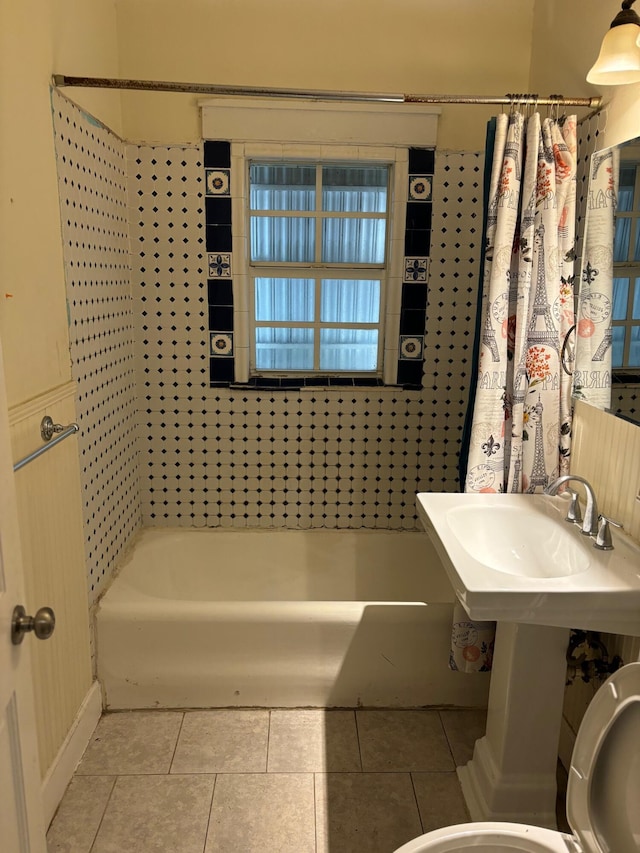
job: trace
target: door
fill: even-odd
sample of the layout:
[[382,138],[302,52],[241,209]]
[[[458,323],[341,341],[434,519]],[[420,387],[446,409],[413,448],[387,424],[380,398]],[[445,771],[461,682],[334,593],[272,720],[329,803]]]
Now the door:
[[13,645],[11,639],[11,625],[14,606],[25,603],[16,501],[11,455],[7,405],[2,354],[0,345],[0,848],[7,853],[45,853],[46,847],[42,813],[41,786],[30,665],[30,645],[36,638],[27,636],[21,645]]

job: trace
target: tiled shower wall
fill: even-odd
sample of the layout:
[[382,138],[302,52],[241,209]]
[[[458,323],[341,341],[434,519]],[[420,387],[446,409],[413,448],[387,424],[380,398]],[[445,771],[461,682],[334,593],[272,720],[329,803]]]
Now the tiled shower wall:
[[425,366],[422,391],[392,387],[262,390],[241,388],[209,388],[209,363],[202,147],[127,146],[133,287],[136,330],[136,368],[143,521],[145,525],[309,528],[314,527],[358,527],[411,529],[416,527],[415,493],[420,490],[457,491],[457,457],[468,392],[481,236],[479,208],[483,159],[481,154],[437,154]]
[[58,93],[52,93],[60,186],[73,370],[77,383],[86,555],[92,599],[100,593],[141,521],[147,525],[185,526],[344,527],[416,528],[415,493],[420,490],[457,491],[457,457],[468,394],[481,232],[479,209],[483,154],[445,153],[436,156],[425,370],[422,390],[381,387],[274,390],[210,388],[202,147],[127,145]]
[[131,296],[125,155],[123,142],[55,90],[51,93],[58,173],[73,378],[77,384],[76,406],[79,425],[79,446],[86,564],[90,599],[95,600],[111,576],[113,568],[141,522],[140,495],[136,441],[136,397],[133,348],[133,317]]

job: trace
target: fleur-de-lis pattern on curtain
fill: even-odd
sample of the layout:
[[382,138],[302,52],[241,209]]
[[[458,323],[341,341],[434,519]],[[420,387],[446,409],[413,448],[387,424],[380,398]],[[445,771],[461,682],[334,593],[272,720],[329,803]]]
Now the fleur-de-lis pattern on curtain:
[[575,221],[576,121],[574,115],[561,122],[535,114],[525,120],[521,113],[497,116],[486,234],[481,335],[475,402],[465,492],[533,492],[541,490],[569,467],[571,419],[571,377],[561,369],[560,359],[563,342],[574,321],[573,305]]
[[582,279],[579,293],[576,331],[580,342],[576,349],[576,358],[574,370],[574,394],[578,397],[587,396],[590,403],[600,408],[610,408],[611,402],[612,337],[613,259],[615,216],[618,194],[619,150],[615,148],[594,154],[591,160],[585,229],[585,240],[582,256]]

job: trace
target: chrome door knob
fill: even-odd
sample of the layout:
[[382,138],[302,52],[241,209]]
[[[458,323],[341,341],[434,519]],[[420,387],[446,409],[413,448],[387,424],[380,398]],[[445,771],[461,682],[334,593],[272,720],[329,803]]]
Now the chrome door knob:
[[27,615],[24,606],[18,605],[14,608],[11,629],[11,639],[13,644],[17,645],[21,643],[25,634],[32,631],[38,639],[44,640],[49,638],[52,634],[55,628],[55,615],[53,610],[48,607],[43,607],[38,610],[34,616]]

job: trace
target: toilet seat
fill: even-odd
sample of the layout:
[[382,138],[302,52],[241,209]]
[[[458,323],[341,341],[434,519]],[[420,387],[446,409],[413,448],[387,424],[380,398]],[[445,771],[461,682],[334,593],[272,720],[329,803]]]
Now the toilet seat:
[[572,849],[579,850],[568,845],[573,844],[571,836],[549,829],[505,822],[475,822],[451,826],[430,832],[411,841],[399,848],[395,853],[465,853],[471,849],[474,853],[549,853],[569,853]]
[[584,853],[637,853],[640,848],[640,662],[626,665],[612,675],[596,694],[585,714],[576,739],[570,767],[567,794],[567,819]]
[[640,662],[626,665],[612,675],[597,693],[587,709],[577,736],[570,767],[567,795],[567,816],[573,835],[538,827],[502,822],[477,822],[452,826],[430,832],[403,845],[395,853],[465,853],[468,849],[478,853],[489,853],[496,850],[505,853],[609,853],[637,853],[640,849]]

